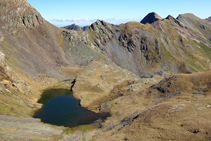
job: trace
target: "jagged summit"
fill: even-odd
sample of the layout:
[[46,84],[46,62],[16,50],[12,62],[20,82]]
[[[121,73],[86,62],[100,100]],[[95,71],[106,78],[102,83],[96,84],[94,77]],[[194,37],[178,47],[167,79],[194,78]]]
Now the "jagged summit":
[[70,30],[80,31],[84,31],[90,26],[85,26],[81,27],[75,24],[73,24],[63,27],[64,28]]
[[97,19],[94,23],[91,24],[91,26],[95,25],[102,26],[100,25],[106,26],[108,23],[102,20]]
[[168,15],[165,19],[175,19],[172,15]]
[[98,18],[98,20],[91,24],[88,29],[95,31],[99,32],[98,31],[100,28],[101,30],[104,29],[104,28],[110,30],[108,31],[112,31],[112,29],[111,24],[102,20],[99,20]]
[[80,26],[79,28],[79,26],[75,24],[73,24],[63,27],[64,28],[70,30],[81,31],[82,30]]
[[164,19],[170,20],[182,27],[184,26],[179,20],[170,15],[169,15]]
[[141,20],[141,23],[144,24],[149,23],[150,24],[154,22],[162,19],[159,15],[154,12],[152,12],[150,13]]

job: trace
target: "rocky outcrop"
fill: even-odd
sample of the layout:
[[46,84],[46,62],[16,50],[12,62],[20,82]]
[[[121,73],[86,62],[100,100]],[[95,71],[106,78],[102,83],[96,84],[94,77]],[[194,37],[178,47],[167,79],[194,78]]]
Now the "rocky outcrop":
[[0,84],[4,85],[6,89],[4,90],[10,92],[8,89],[15,89],[20,92],[24,94],[28,95],[31,90],[27,83],[15,74],[15,73],[11,71],[7,64],[6,62],[5,64],[5,54],[1,52],[0,53]]
[[[70,64],[74,64],[74,66],[83,67],[84,67],[90,63],[91,61],[95,60],[96,57],[100,58],[102,55],[98,52],[94,50],[89,46],[90,44],[90,42],[87,36],[86,32],[79,33],[73,30],[63,30],[61,34],[61,35],[63,38],[63,44],[62,44],[64,52],[65,52],[65,57],[72,63]],[[82,33],[82,37],[81,35]]]
[[119,37],[119,43],[121,47],[127,48],[128,51],[132,53],[132,52],[140,50],[141,54],[145,57],[146,60],[151,60],[151,61],[155,60],[157,63],[161,57],[158,45],[158,41],[154,35],[152,33],[143,31],[144,30],[134,29],[135,30],[131,33],[123,34]]
[[175,75],[168,78],[163,79],[163,80],[156,84],[151,86],[149,89],[148,93],[149,95],[153,94],[156,96],[153,98],[159,98],[168,99],[174,96],[179,95],[185,92],[191,93],[194,94],[205,94],[210,92],[211,91],[211,87],[210,86],[211,80],[209,74],[211,73],[209,70],[208,72],[191,74],[192,75]]
[[173,17],[174,16],[168,15],[165,19],[169,20],[177,24],[181,27],[184,27],[184,25],[178,20]]
[[[141,27],[140,29],[141,24],[137,22],[138,23],[133,23],[134,22],[129,23],[119,26],[115,26],[110,24],[103,21],[98,20],[89,27],[83,34],[88,33],[88,38],[83,40],[88,42],[86,44],[92,48],[105,55],[118,65],[123,68],[133,72],[134,73],[139,76],[143,74],[154,61],[158,62],[160,58],[161,57],[159,52],[158,41],[154,35],[154,34],[149,31],[144,31]],[[132,24],[133,24],[137,25],[137,29],[136,26],[132,27]],[[136,63],[140,61],[140,64]]]
[[97,20],[97,21],[92,24],[91,23],[91,27],[90,25],[86,30],[88,33],[88,37],[91,43],[91,46],[95,49],[99,51],[101,50],[100,47],[101,45],[105,46],[107,43],[111,41],[111,39],[115,37],[113,29],[111,24],[108,23],[104,21]]
[[10,0],[3,0],[0,4],[1,9],[0,11],[1,15],[0,16],[0,20],[5,23],[3,27],[2,28],[7,30],[14,35],[16,35],[22,32],[26,29],[33,29],[33,28],[43,24],[44,20],[40,14],[32,7],[29,4],[26,0],[14,0],[16,1]]
[[144,24],[148,23],[151,24],[154,22],[162,19],[159,15],[154,12],[152,12],[150,13],[141,20],[141,23]]
[[75,24],[73,24],[68,26],[62,27],[69,30],[81,31],[82,29],[82,28]]
[[62,27],[69,30],[81,31],[85,31],[89,26],[85,26],[81,27],[75,24],[73,24],[68,26]]

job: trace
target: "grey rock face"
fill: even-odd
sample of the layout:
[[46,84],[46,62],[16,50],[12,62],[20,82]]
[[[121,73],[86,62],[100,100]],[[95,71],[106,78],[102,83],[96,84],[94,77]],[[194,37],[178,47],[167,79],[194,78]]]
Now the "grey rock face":
[[100,42],[105,43],[110,40],[114,37],[114,33],[112,27],[109,23],[107,23],[104,21],[97,20],[95,23],[91,24],[91,26],[86,30],[92,31],[90,32],[95,32],[95,40],[96,38],[100,40]]
[[40,13],[35,10],[31,5],[29,5],[27,1],[23,0],[15,1],[9,0],[5,0],[1,2],[0,7],[0,11],[1,15],[0,16],[0,20],[5,23],[3,27],[5,29],[10,31],[13,35],[17,35],[24,31],[26,29],[33,29],[33,28],[43,24],[44,20],[40,14]]
[[92,49],[87,46],[88,42],[84,35],[84,38],[80,38],[76,31],[71,30],[64,30],[62,33],[62,34],[64,38],[63,42],[63,46],[66,58],[75,65],[81,67],[83,67],[90,63],[91,61],[95,60],[95,58],[100,56],[99,53]]
[[[144,56],[147,59],[145,60],[149,60],[156,59],[158,62],[159,57],[159,53],[158,42],[156,38],[155,38],[153,34],[149,35],[148,36],[143,34],[143,31],[139,30],[137,30],[133,33],[135,34],[124,34],[120,36],[119,40],[120,46],[122,46],[128,49],[129,52],[134,52],[135,47],[136,48],[139,48],[141,52]],[[155,54],[155,56],[153,56],[152,57],[151,52],[154,52]],[[150,37],[151,36],[153,37]]]
[[98,20],[90,26],[85,32],[88,32],[88,35],[87,44],[91,46],[96,50],[100,52],[106,56],[119,66],[130,71],[131,71],[137,75],[141,76],[149,67],[154,61],[159,62],[160,58],[160,51],[158,47],[158,42],[156,38],[153,33],[149,31],[145,31],[141,29],[134,28],[131,32],[126,33],[124,28],[120,28],[120,26],[115,26],[103,21]]

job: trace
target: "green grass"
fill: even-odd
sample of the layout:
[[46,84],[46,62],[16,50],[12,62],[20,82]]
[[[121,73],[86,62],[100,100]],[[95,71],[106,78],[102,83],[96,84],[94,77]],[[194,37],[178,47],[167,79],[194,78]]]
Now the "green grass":
[[97,128],[98,127],[96,127],[92,125],[83,125],[76,127],[72,128],[66,127],[63,131],[63,133],[68,134],[72,134],[77,131],[79,131],[84,132],[93,130]]
[[[5,61],[9,66],[13,66],[18,67],[17,62],[11,61],[13,60],[17,60],[17,56],[15,56],[17,53],[17,49],[13,46],[5,39],[1,42],[0,43],[0,49],[5,55]],[[4,46],[1,46],[2,45]]]
[[185,63],[195,71],[197,72],[202,71],[203,71],[203,68],[199,65],[196,64],[194,60],[184,60]]
[[[168,60],[169,63],[175,60],[180,60],[185,62],[192,70],[196,71],[200,71],[208,69],[209,67],[203,59],[203,58],[206,59],[206,58],[210,60],[211,58],[211,48],[208,47],[202,43],[198,43],[196,42],[190,41],[182,37],[176,32],[175,31],[171,26],[172,23],[170,22],[165,22],[163,26],[166,28],[167,32],[165,33],[163,33],[163,38],[166,39],[169,37],[171,42],[170,42],[172,46],[171,46],[172,48],[167,49],[162,42],[159,45],[160,50],[162,50],[163,58],[162,60]],[[177,44],[177,42],[176,42],[179,37],[182,38],[183,38],[184,44],[188,44],[191,45],[192,49],[193,47],[195,51],[187,47],[184,47]],[[202,58],[200,61],[197,57],[197,55],[202,56]],[[200,48],[196,46],[200,46],[202,48]],[[172,36],[169,36],[170,35]]]
[[172,53],[166,49],[166,48],[162,42],[159,44],[159,48],[162,52],[160,53],[164,55],[162,55],[163,57],[162,61],[163,60],[169,62],[169,63],[175,60],[175,57],[173,55],[173,53]]
[[[211,60],[211,48],[207,47],[205,44],[191,41],[186,41],[186,44],[187,42],[190,46],[191,44],[192,49],[193,47],[195,51],[194,52],[189,50],[188,53],[188,54],[192,54],[192,56],[195,56],[190,58],[192,59],[191,62],[193,66],[195,64],[195,67],[201,71],[205,69],[208,69],[209,67],[210,66],[206,63],[207,62],[202,60],[200,61],[197,57],[197,56],[201,56],[203,58],[207,60],[207,59]],[[193,62],[198,62],[198,65],[196,64]],[[196,55],[193,55],[194,54]]]
[[11,89],[9,89],[11,93],[9,93],[3,89],[3,93],[0,93],[0,98],[1,96],[0,103],[0,114],[6,115],[10,115],[18,117],[21,116],[30,116],[32,113],[34,107],[30,108],[29,106],[25,104],[18,100],[25,99],[26,95],[24,94],[23,94],[15,89],[9,88]]
[[4,136],[5,135],[0,133],[0,136]]
[[206,45],[202,43],[198,43],[198,44],[204,52],[204,53],[206,56],[207,57],[210,59],[211,59],[211,48],[207,47]]

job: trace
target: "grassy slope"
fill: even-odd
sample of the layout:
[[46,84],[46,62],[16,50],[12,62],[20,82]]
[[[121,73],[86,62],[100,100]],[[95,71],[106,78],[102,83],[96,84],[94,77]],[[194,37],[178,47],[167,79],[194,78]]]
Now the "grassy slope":
[[[98,131],[93,140],[101,141],[108,140],[123,140],[126,138],[129,140],[145,140],[149,141],[160,140],[188,140],[192,139],[203,140],[208,140],[211,138],[210,134],[211,130],[210,126],[210,108],[209,108],[211,97],[211,90],[210,85],[211,81],[210,77],[211,71],[206,71],[208,72],[204,72],[189,74],[185,74],[175,75],[165,79],[154,85],[146,90],[137,92],[133,94],[120,98],[110,102],[109,104],[114,105],[111,109],[112,115],[104,125],[102,131]],[[158,87],[167,91],[163,94]],[[175,91],[180,91],[180,94],[174,95]],[[130,122],[129,121],[125,126],[123,121],[127,122],[127,118]],[[196,94],[195,91],[199,91],[203,93]],[[172,95],[172,97],[165,97],[165,95]],[[170,90],[169,92],[166,90]],[[138,116],[134,115],[138,114]],[[134,117],[134,119],[130,118]]]
[[[211,51],[211,49],[202,43],[198,43],[192,39],[192,37],[185,36],[181,36],[175,29],[176,26],[178,29],[178,25],[177,25],[171,21],[167,20],[164,20],[159,22],[164,26],[162,27],[164,32],[160,32],[161,36],[162,37],[157,39],[159,39],[164,38],[159,42],[161,42],[161,46],[160,46],[164,57],[163,62],[168,61],[173,62],[170,64],[173,64],[175,60],[179,63],[185,63],[188,67],[190,69],[193,71],[197,71],[208,70],[210,69],[210,65],[206,63],[208,59],[210,62],[210,57],[208,52]],[[182,40],[184,46],[178,43],[178,39]],[[162,40],[163,40],[168,44],[163,43]],[[185,29],[181,29],[184,30],[185,32]],[[191,34],[191,31],[187,31],[190,32]]]

